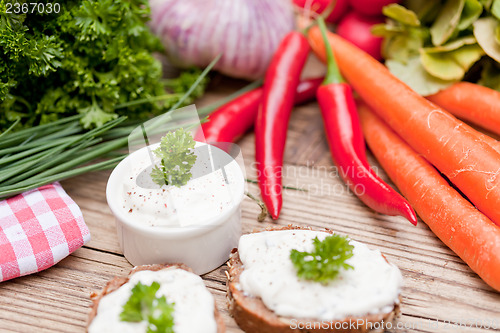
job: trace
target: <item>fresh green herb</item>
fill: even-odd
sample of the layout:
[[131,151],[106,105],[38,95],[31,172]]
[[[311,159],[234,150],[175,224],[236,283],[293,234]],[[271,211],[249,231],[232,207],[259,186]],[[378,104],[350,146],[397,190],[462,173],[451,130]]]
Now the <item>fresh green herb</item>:
[[444,89],[451,85],[455,81],[449,80],[444,80],[433,76],[426,71],[418,56],[409,58],[405,63],[395,60],[386,60],[386,66],[391,72],[401,80],[411,86],[412,89],[425,96],[433,94],[442,89]]
[[483,67],[481,80],[479,83],[483,85],[499,91],[500,91],[500,64],[492,60],[490,61],[485,63]]
[[486,54],[498,63],[500,63],[500,44],[497,40],[496,35],[496,30],[500,25],[500,21],[492,17],[486,17],[478,20],[474,23],[474,35],[478,43],[483,49]]
[[[0,136],[0,178],[5,180],[0,182],[0,200],[38,187],[53,182],[91,172],[112,168],[125,157],[126,153],[123,149],[129,143],[129,135],[142,122],[136,121],[124,121],[126,117],[121,117],[91,131],[85,130],[80,123],[81,115],[62,118],[53,122],[15,131],[6,130]],[[198,110],[199,117],[204,117],[217,108],[244,93],[257,87],[261,82],[256,81],[232,94]],[[191,92],[201,83],[218,60],[215,60],[204,70],[192,86],[177,102],[171,109],[174,109],[186,100]],[[162,131],[177,129],[165,123],[159,123]],[[12,124],[10,130],[16,126],[17,121]]]
[[[310,192],[307,189],[290,186],[284,185],[281,187],[284,189],[286,189],[298,191],[305,192]],[[256,180],[249,179],[245,179],[246,182],[254,184],[258,184],[258,181]]]
[[409,10],[402,6],[396,3],[383,7],[383,14],[388,17],[398,21],[406,25],[418,27],[421,23],[417,16],[413,11]]
[[350,245],[347,237],[334,234],[327,237],[321,242],[317,237],[313,240],[314,248],[313,252],[301,252],[293,249],[290,254],[290,258],[297,271],[297,275],[301,278],[326,284],[337,276],[341,269],[353,269],[353,267],[344,262],[353,256],[353,250],[354,246]]
[[498,82],[500,78],[496,79],[486,71],[477,71],[485,64],[492,62],[500,64],[500,0],[448,0],[444,1],[420,0],[406,0],[400,4],[391,4],[383,8],[383,12],[388,18],[386,23],[375,26],[372,31],[375,35],[384,37],[382,52],[389,70],[418,93],[425,96],[433,94],[463,79],[475,81],[498,90],[498,84],[487,85],[488,82]]
[[[17,15],[5,13],[6,0],[0,0],[0,132],[19,119],[16,130],[47,123],[75,114],[82,114],[80,121],[85,128],[92,128],[123,115],[132,120],[139,120],[165,112],[175,104],[200,75],[200,70],[192,69],[181,72],[180,77],[163,83],[161,62],[154,57],[153,52],[162,51],[162,46],[158,38],[153,35],[147,26],[149,18],[148,0],[77,0],[59,1],[61,8],[59,13],[33,13]],[[205,90],[206,78],[183,104],[188,105]],[[118,109],[116,105],[127,105],[127,107]]]
[[157,297],[156,294],[160,287],[159,282],[154,282],[149,286],[145,285],[139,282],[133,287],[131,296],[123,307],[123,310],[120,314],[120,321],[133,322],[148,321],[147,333],[173,333],[174,319],[173,320],[174,303],[168,303],[165,296]]
[[160,146],[153,151],[157,157],[160,158],[160,166],[155,165],[151,173],[151,177],[153,181],[159,185],[172,185],[180,187],[186,184],[192,177],[191,169],[197,158],[193,150],[196,144],[190,132],[180,129],[168,133],[161,139]]

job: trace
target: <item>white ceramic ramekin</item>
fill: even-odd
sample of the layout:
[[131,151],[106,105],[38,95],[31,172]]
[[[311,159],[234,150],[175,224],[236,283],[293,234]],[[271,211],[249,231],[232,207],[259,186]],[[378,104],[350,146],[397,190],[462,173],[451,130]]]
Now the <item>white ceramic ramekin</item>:
[[231,250],[237,246],[241,231],[241,202],[244,196],[245,181],[242,170],[237,167],[238,173],[235,178],[239,182],[232,206],[214,218],[202,221],[193,226],[179,227],[166,227],[150,226],[139,223],[129,216],[123,208],[123,179],[130,168],[130,164],[146,147],[131,154],[118,164],[111,174],[107,183],[106,194],[108,204],[115,217],[118,239],[125,258],[133,265],[172,263],[183,263],[191,267],[196,274],[204,274],[213,270],[227,261]]

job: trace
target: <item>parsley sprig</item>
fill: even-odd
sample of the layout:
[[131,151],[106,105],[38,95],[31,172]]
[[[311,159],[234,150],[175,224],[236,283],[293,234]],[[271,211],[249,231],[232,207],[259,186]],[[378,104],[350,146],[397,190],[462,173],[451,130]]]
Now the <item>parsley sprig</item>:
[[[6,4],[13,1],[0,0],[0,131],[6,130],[15,119],[20,120],[15,129],[26,128],[55,121],[76,114],[81,114],[80,122],[86,129],[98,127],[125,114],[131,120],[142,120],[165,112],[173,106],[200,75],[200,69],[183,70],[178,78],[162,82],[162,63],[152,54],[163,50],[160,39],[154,35],[148,27],[150,12],[148,0],[72,0],[58,1],[61,7],[60,13],[53,13],[5,14]],[[203,92],[208,79],[204,79],[182,105],[188,105]]]
[[148,321],[147,333],[174,333],[173,328],[174,324],[173,313],[175,303],[168,303],[165,296],[157,297],[156,294],[160,287],[159,282],[154,282],[149,286],[145,285],[139,282],[132,288],[132,293],[126,304],[123,306],[123,310],[120,314],[120,321],[133,322]]
[[160,146],[153,151],[157,157],[161,159],[159,167],[157,164],[152,170],[151,175],[152,180],[159,185],[173,185],[180,187],[186,184],[192,177],[191,169],[197,158],[193,150],[196,144],[190,132],[182,128],[168,133],[161,139]]
[[314,249],[312,252],[303,252],[293,249],[290,254],[290,258],[296,269],[299,277],[307,280],[311,280],[325,284],[334,279],[339,273],[341,269],[353,269],[353,267],[344,262],[353,256],[353,252],[354,246],[351,245],[346,237],[334,234],[321,241],[316,237],[313,239]]

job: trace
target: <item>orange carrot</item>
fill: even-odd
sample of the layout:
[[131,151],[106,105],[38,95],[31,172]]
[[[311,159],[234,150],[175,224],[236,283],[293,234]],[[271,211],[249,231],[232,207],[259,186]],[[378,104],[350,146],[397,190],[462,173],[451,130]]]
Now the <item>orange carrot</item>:
[[464,123],[464,127],[468,128],[471,131],[476,133],[476,134],[480,139],[482,141],[486,143],[492,147],[495,150],[500,153],[500,142],[490,136],[487,135],[481,132],[477,131],[468,125]]
[[448,111],[457,117],[465,120],[491,131],[496,134],[500,135],[500,92],[494,90],[477,84],[466,82],[459,82],[433,95],[427,97],[428,100]]
[[388,127],[382,120],[369,110],[366,105],[359,105],[358,109],[365,137],[369,147],[386,172],[431,230],[473,270],[488,284],[500,292],[500,228],[478,210],[449,185],[445,179],[426,160],[413,150]]
[[[421,154],[451,180],[481,211],[497,224],[500,224],[500,153],[479,138],[475,131],[445,111],[416,93],[389,72],[385,66],[355,46],[333,33],[329,33],[328,38],[343,76],[374,111],[414,149]],[[319,28],[315,26],[308,30],[309,41],[314,52],[324,61],[325,51]]]

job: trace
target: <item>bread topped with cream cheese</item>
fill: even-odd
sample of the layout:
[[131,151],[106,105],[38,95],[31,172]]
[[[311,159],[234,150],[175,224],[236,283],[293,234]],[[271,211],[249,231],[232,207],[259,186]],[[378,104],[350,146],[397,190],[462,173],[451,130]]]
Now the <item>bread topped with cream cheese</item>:
[[370,250],[366,245],[352,240],[347,240],[353,247],[351,257],[345,261],[352,269],[340,270],[337,276],[327,283],[308,280],[298,276],[296,268],[289,257],[292,249],[309,253],[314,249],[313,240],[316,236],[320,241],[334,233],[330,230],[316,231],[304,228],[288,226],[284,228],[274,228],[241,236],[238,248],[233,250],[229,261],[228,288],[228,297],[230,304],[230,311],[238,324],[244,331],[264,333],[307,332],[381,332],[399,311],[400,294],[402,283],[402,277],[398,268],[388,262],[378,250]]
[[201,332],[212,333],[221,333],[225,332],[224,322],[215,305],[215,300],[204,284],[202,279],[191,271],[187,266],[179,264],[171,265],[149,265],[137,266],[132,270],[127,278],[115,278],[109,281],[99,294],[95,294],[91,296],[93,303],[91,307],[87,329],[89,333],[134,332],[147,332],[148,323],[143,320],[139,322],[122,321],[120,317],[126,303],[133,293],[133,288],[140,283],[145,286],[152,286],[155,281],[160,284],[156,297],[164,297],[168,303],[173,305],[173,328],[175,333],[197,333]]

